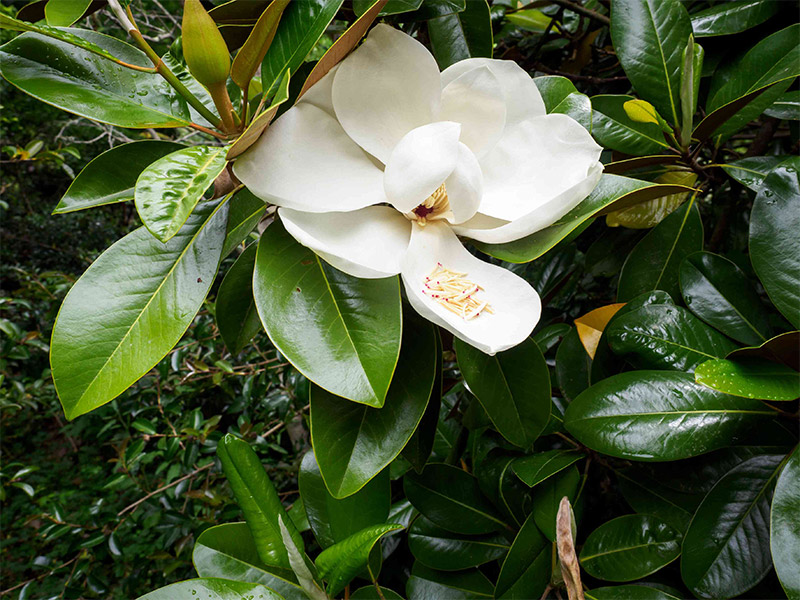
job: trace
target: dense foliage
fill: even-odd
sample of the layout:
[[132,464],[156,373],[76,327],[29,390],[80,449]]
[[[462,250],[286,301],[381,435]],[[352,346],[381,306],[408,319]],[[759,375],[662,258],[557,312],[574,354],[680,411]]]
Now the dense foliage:
[[[800,53],[797,3],[772,1],[556,0],[525,4],[476,0],[236,0],[223,4],[130,3],[50,0],[2,10],[3,144],[2,452],[2,593],[21,598],[337,598],[753,598],[800,597],[798,398],[800,394],[800,189],[798,143]],[[401,30],[428,46],[442,70],[468,57],[511,59],[532,76],[547,112],[574,118],[603,148],[604,173],[586,199],[529,235],[504,243],[470,242],[472,254],[524,278],[541,296],[542,314],[530,338],[508,350],[486,355],[456,328],[423,320],[395,277],[362,279],[340,272],[299,242],[294,223],[238,183],[230,168],[301,96],[346,56],[378,21]]]

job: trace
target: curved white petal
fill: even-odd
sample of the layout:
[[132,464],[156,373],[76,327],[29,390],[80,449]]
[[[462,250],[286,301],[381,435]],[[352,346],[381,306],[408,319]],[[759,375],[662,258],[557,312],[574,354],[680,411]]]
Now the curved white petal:
[[365,150],[386,164],[392,150],[404,135],[415,128],[431,122],[439,111],[441,95],[440,76],[437,64],[426,48],[413,38],[389,26],[380,24],[373,29],[359,48],[341,62],[333,82],[332,95],[336,115],[349,136]]
[[513,221],[544,206],[585,179],[599,159],[602,149],[592,138],[588,131],[569,116],[561,114],[550,114],[525,121],[507,130],[502,139],[480,161],[484,177],[484,193],[479,212],[496,218]]
[[476,157],[465,144],[459,142],[459,155],[455,168],[445,181],[445,186],[448,196],[452,216],[450,220],[454,223],[461,223],[469,219],[476,214],[482,198],[483,178],[480,166]]
[[483,67],[489,68],[495,76],[500,84],[505,98],[506,116],[506,127],[511,126],[528,119],[546,114],[545,106],[539,91],[529,74],[514,61],[506,60],[482,58],[470,58],[456,63],[444,70],[441,75],[442,88],[446,88],[449,84],[466,73],[475,69]]
[[489,149],[500,139],[505,125],[506,113],[505,97],[500,83],[489,67],[482,66],[468,71],[455,79],[443,88],[439,119],[457,122],[462,125],[461,141],[477,155]]
[[420,204],[438,188],[455,169],[459,156],[459,146],[460,124],[449,122],[438,122],[419,127],[411,131],[403,137],[393,150],[388,160],[384,173],[384,189],[387,200],[402,212],[409,212]]
[[234,163],[234,174],[256,196],[277,205],[312,212],[350,211],[386,201],[383,191],[383,173],[363,150],[349,138],[336,120],[317,106],[307,103],[302,103],[289,110],[273,123],[256,143]]
[[335,75],[340,65],[338,63],[321,79],[309,89],[298,99],[297,104],[307,103],[316,106],[324,111],[334,118],[336,117],[332,101],[332,87]]
[[[457,337],[491,355],[519,344],[527,338],[538,321],[541,313],[541,304],[537,292],[523,279],[503,268],[481,261],[469,253],[461,244],[447,225],[440,222],[432,222],[423,227],[413,224],[410,244],[403,263],[402,277],[409,301],[421,315],[451,332]],[[470,320],[466,320],[450,311],[422,291],[425,281],[435,268],[438,262],[451,271],[466,273],[466,279],[481,286],[485,290],[477,294],[480,299],[489,303],[495,314],[484,313]]]
[[319,214],[303,212],[281,207],[278,212],[287,231],[301,244],[311,249],[336,268],[355,277],[366,278],[381,278],[398,274],[409,243],[411,225],[409,221],[395,210],[386,206],[371,206],[352,212]]
[[454,231],[459,235],[490,244],[496,244],[510,242],[524,237],[552,225],[576,206],[590,194],[599,181],[603,171],[602,164],[596,162],[590,169],[586,177],[575,185],[541,205],[529,213],[511,222],[497,219],[478,213],[470,220],[453,227]]

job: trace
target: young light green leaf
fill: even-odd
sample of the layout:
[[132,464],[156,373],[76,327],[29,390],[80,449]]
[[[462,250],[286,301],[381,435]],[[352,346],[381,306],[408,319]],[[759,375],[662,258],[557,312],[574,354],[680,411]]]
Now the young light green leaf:
[[48,0],[45,9],[45,15],[48,26],[56,27],[69,27],[74,23],[79,20],[93,0]]

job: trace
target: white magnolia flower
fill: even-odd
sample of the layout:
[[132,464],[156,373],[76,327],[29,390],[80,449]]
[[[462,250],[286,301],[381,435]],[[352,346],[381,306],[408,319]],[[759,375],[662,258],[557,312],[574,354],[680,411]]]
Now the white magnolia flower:
[[597,184],[603,167],[598,161],[601,150],[584,128],[565,114],[548,114],[533,79],[513,61],[468,58],[440,72],[427,48],[406,34],[385,25],[377,25],[362,44],[271,125],[258,142],[235,163],[234,173],[255,195],[280,207],[279,216],[289,233],[336,268],[359,278],[378,278],[401,274],[410,303],[420,314],[490,355],[517,345],[528,336],[539,319],[542,305],[536,292],[527,282],[506,269],[478,260],[463,247],[458,236],[495,244],[516,240],[552,224],[583,200]]

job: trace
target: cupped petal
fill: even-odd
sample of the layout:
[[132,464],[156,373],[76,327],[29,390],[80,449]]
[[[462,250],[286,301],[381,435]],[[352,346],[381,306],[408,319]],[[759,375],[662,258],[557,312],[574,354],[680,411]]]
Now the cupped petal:
[[336,115],[349,136],[365,150],[386,164],[393,149],[403,136],[413,129],[433,121],[438,112],[441,98],[440,74],[434,58],[423,45],[411,37],[389,26],[380,24],[373,29],[359,48],[341,62],[333,82],[332,95]]
[[[527,282],[504,268],[481,261],[468,252],[461,244],[448,225],[440,222],[432,222],[423,227],[413,224],[411,239],[403,264],[402,277],[409,301],[420,314],[434,323],[443,327],[459,338],[490,355],[513,347],[526,339],[540,318],[541,304],[538,294]],[[464,279],[480,286],[484,290],[477,292],[476,299],[487,303],[493,314],[484,309],[479,315],[468,320],[448,309],[428,293],[424,292],[427,277],[433,273],[438,264],[448,270],[464,274]]]
[[439,115],[440,120],[453,121],[462,124],[461,142],[478,155],[491,148],[502,137],[506,116],[506,107],[503,89],[497,78],[489,67],[481,66],[466,72],[446,85],[442,91],[441,109]]
[[458,161],[460,152],[459,145],[460,125],[452,122],[436,122],[416,128],[405,135],[392,151],[384,172],[384,189],[387,200],[402,212],[409,212],[420,204],[440,186],[454,170]]
[[398,274],[401,270],[401,262],[409,245],[411,222],[388,206],[371,206],[352,212],[323,214],[303,212],[280,207],[278,213],[286,229],[298,242],[312,250],[337,269],[356,277],[365,278],[381,278]]
[[507,130],[502,139],[480,161],[484,177],[484,192],[479,212],[503,220],[514,221],[548,204],[584,180],[598,163],[602,149],[593,139],[586,129],[569,116],[561,114],[550,114],[525,121]]
[[350,211],[386,201],[383,189],[383,173],[363,150],[348,137],[338,122],[323,110],[310,103],[301,103],[284,113],[247,152],[237,159],[234,165],[234,174],[256,196],[277,205],[310,212]]
[[504,95],[506,112],[506,128],[525,120],[547,114],[544,103],[536,85],[528,73],[514,61],[497,59],[481,58],[470,58],[458,62],[445,69],[441,74],[441,81],[443,89],[454,81],[470,71],[484,67],[489,68],[497,79]]
[[337,118],[333,107],[332,98],[332,88],[335,75],[340,65],[338,63],[316,83],[310,88],[297,100],[297,104],[305,103],[314,105],[328,113],[332,118]]
[[585,178],[570,188],[534,209],[530,213],[510,222],[492,217],[479,213],[467,221],[453,227],[456,234],[489,244],[497,244],[509,242],[520,239],[547,227],[553,224],[575,207],[589,195],[598,183],[603,171],[602,163],[595,163],[590,169]]
[[452,223],[461,223],[469,219],[476,214],[482,198],[483,178],[479,162],[471,150],[464,144],[460,142],[458,160],[454,169],[445,181],[445,188],[447,192],[452,216],[448,218]]

